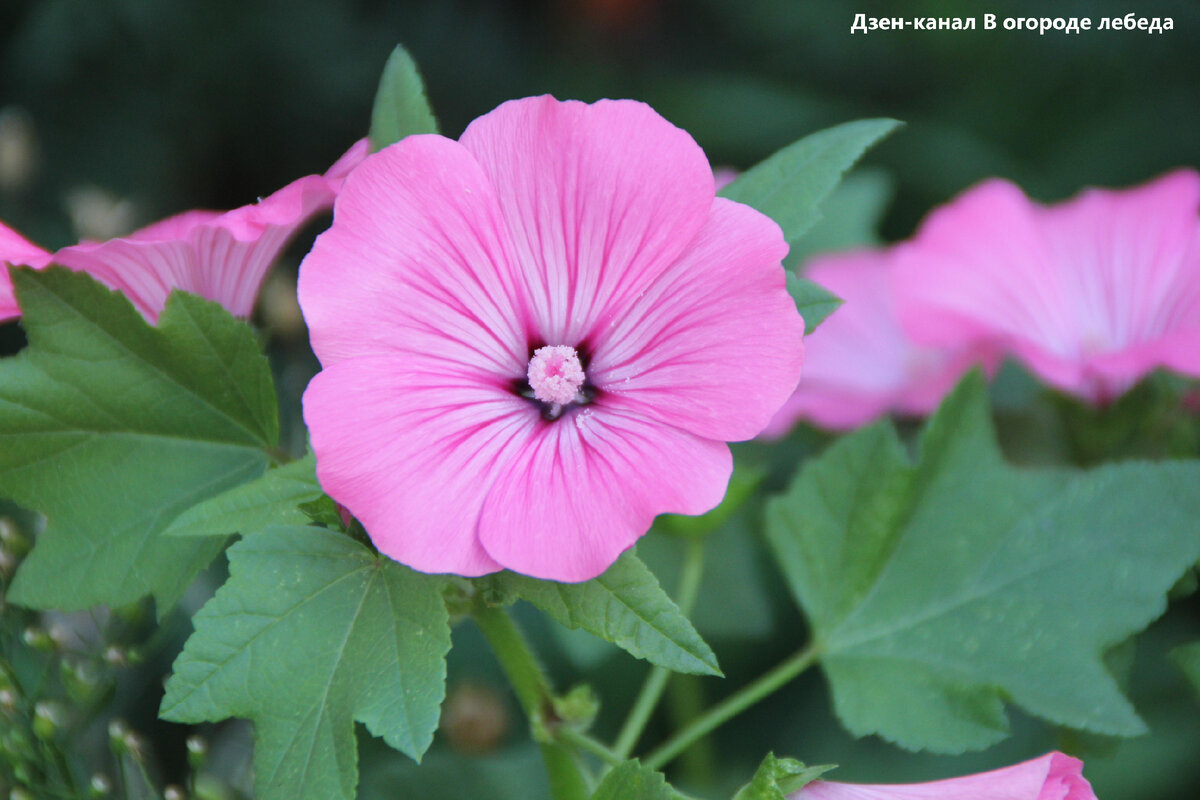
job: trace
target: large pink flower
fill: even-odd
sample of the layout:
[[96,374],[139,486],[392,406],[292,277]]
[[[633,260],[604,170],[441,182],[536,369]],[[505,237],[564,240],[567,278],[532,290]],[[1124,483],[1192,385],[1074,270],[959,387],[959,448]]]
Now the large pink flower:
[[249,317],[266,273],[295,233],[316,214],[329,209],[346,175],[366,156],[365,139],[352,146],[325,175],[309,175],[295,181],[258,202],[226,212],[203,210],[188,211],[153,224],[126,236],[102,242],[85,242],[59,250],[52,259],[57,264],[86,273],[126,295],[148,320],[155,322],[171,291],[178,288],[218,302],[236,316]]
[[334,222],[301,265],[299,296],[323,370],[310,385],[303,399],[321,484],[359,519],[382,552],[421,571],[478,575],[506,568],[543,578],[577,581],[597,576],[644,532],[658,513],[702,514],[721,501],[732,467],[726,441],[753,438],[796,386],[802,357],[802,321],[784,287],[782,234],[773,221],[746,206],[714,197],[712,172],[695,141],[643,104],[631,101],[562,102],[544,97],[510,101],[472,123],[458,142],[434,135],[412,136],[370,157],[350,175],[335,207]]
[[891,785],[867,785],[820,781],[812,782],[790,796],[789,800],[1097,800],[1089,783],[1082,775],[1083,762],[1057,752],[1053,752],[1033,760],[989,772],[927,783]]
[[0,323],[20,316],[20,311],[16,301],[7,267],[9,265],[40,268],[49,262],[51,256],[48,252],[31,243],[10,228],[0,222]]
[[801,418],[831,429],[853,429],[889,412],[921,416],[932,411],[960,376],[982,356],[969,347],[941,348],[918,346],[905,334],[896,316],[892,284],[892,250],[862,250],[813,258],[804,274],[845,301],[806,341],[805,378],[763,432],[768,437],[783,435]]
[[897,302],[902,322],[913,337],[926,344],[952,346],[968,342],[985,343],[1018,356],[1048,383],[1097,403],[1107,402],[1157,366],[1200,376],[1200,174],[1184,169],[1137,188],[1121,191],[1089,189],[1066,203],[1044,208],[1029,201],[1018,187],[1001,180],[986,181],[928,217],[915,238],[897,256]]

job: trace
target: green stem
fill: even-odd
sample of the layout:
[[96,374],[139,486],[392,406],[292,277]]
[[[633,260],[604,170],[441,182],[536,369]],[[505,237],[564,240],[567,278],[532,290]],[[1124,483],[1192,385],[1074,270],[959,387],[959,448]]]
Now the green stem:
[[563,726],[555,731],[556,738],[564,743],[574,746],[578,750],[590,753],[598,758],[609,766],[618,766],[627,759],[606,746],[601,742],[582,732],[568,726]]
[[[549,711],[552,715],[550,683],[520,630],[504,609],[478,603],[473,614],[475,621],[493,649],[506,676],[512,685],[519,702],[533,726],[539,725]],[[587,780],[571,748],[557,742],[542,742],[540,746],[554,800],[584,800],[591,795]]]
[[[627,759],[633,751],[662,695],[672,672],[664,667],[654,666],[650,672],[614,744],[613,751],[623,759]],[[690,614],[697,598],[704,567],[704,545],[700,538],[689,540],[677,594],[677,604],[685,617]]]
[[642,760],[643,764],[652,769],[660,769],[696,741],[722,724],[784,686],[811,666],[817,659],[817,650],[809,645],[757,679],[726,698],[699,717]]

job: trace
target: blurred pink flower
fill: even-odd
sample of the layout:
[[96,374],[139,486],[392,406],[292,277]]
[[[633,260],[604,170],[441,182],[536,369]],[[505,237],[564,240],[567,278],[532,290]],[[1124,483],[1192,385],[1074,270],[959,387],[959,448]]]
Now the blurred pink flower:
[[798,383],[804,325],[786,291],[781,260],[787,248],[777,224],[746,206],[714,197],[713,174],[695,141],[640,102],[559,102],[548,96],[511,101],[473,122],[458,142],[435,135],[412,136],[369,157],[349,177],[335,207],[335,220],[301,265],[299,296],[323,370],[308,387],[303,403],[323,488],[355,514],[382,553],[422,571],[479,575],[507,568],[542,578],[577,581],[597,576],[642,535],[658,513],[703,514],[722,499],[732,467],[727,441],[753,438]]
[[20,311],[15,299],[7,265],[41,268],[50,260],[50,253],[29,242],[10,228],[0,222],[0,323],[20,316]]
[[1012,766],[984,773],[921,784],[865,785],[816,780],[790,796],[788,800],[1097,800],[1092,788],[1082,774],[1082,761],[1053,751],[1039,758]]
[[892,250],[862,250],[813,258],[804,274],[845,301],[807,340],[804,377],[793,394],[762,433],[764,437],[784,436],[800,418],[826,428],[842,430],[855,428],[889,412],[919,416],[931,412],[959,378],[980,356],[970,348],[950,349],[918,346],[901,329],[894,307],[892,281]]
[[1200,173],[1182,169],[1142,186],[1120,191],[1089,189],[1069,201],[1047,208],[1030,202],[1018,187],[1001,180],[986,181],[930,215],[913,240],[897,253],[897,305],[902,323],[913,339],[933,346],[960,346],[976,342],[1017,356],[1046,382],[1098,404],[1109,401],[1158,366],[1200,376]]
[[193,210],[170,217],[125,236],[101,242],[85,242],[59,250],[53,257],[54,263],[88,274],[126,295],[148,320],[155,323],[171,291],[178,288],[218,302],[237,317],[249,317],[267,271],[297,231],[315,215],[330,208],[345,176],[366,156],[365,139],[351,147],[326,174],[302,177],[258,202],[226,212]]

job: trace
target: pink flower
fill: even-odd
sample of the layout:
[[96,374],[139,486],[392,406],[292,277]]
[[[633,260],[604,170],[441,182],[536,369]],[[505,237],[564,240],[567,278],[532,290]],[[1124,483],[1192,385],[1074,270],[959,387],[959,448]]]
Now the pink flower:
[[41,268],[50,260],[50,253],[29,242],[10,228],[0,222],[0,323],[20,316],[20,311],[15,298],[8,271],[7,265]]
[[838,430],[856,428],[888,412],[919,416],[931,412],[980,354],[962,346],[954,349],[919,346],[910,340],[901,327],[895,312],[892,283],[892,250],[865,250],[816,257],[806,269],[806,276],[845,301],[806,341],[805,378],[764,431],[766,437],[782,436],[800,419],[807,419],[823,427]]
[[790,796],[788,800],[1097,800],[1089,783],[1082,775],[1083,762],[1057,752],[1052,752],[1033,760],[989,772],[927,783],[890,785],[864,785],[822,781],[814,781]]
[[422,571],[479,575],[506,568],[543,578],[578,582],[598,575],[643,534],[658,513],[703,514],[722,499],[732,467],[726,441],[752,438],[795,387],[801,363],[803,323],[785,289],[781,260],[787,249],[777,224],[746,206],[714,197],[713,177],[700,147],[647,106],[633,101],[559,102],[548,96],[511,101],[473,122],[458,142],[435,135],[412,136],[371,156],[350,175],[335,205],[334,222],[301,265],[299,296],[323,370],[305,391],[304,406],[322,487],[360,520],[382,553]]
[[916,340],[929,345],[956,346],[974,342],[1015,354],[1048,383],[1096,403],[1107,402],[1158,366],[1200,376],[1200,173],[1183,169],[1140,187],[1119,191],[1091,189],[1062,204],[1044,208],[1029,201],[1017,187],[1000,179],[984,182],[929,216],[916,236],[897,256],[897,304],[903,325]]
[[226,212],[199,210],[184,212],[122,237],[102,242],[85,242],[59,250],[53,257],[54,263],[86,273],[126,295],[148,320],[155,323],[171,291],[178,288],[217,302],[238,317],[249,317],[266,273],[295,233],[315,215],[330,208],[344,178],[366,155],[365,139],[351,147],[324,176],[312,175],[301,178],[256,203]]

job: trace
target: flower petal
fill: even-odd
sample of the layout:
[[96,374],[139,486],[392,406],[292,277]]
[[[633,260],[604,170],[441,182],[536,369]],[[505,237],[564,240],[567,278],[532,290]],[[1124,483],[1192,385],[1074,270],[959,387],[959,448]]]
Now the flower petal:
[[258,203],[223,213],[208,211],[189,211],[161,221],[127,236],[102,242],[85,242],[57,251],[54,262],[88,274],[125,294],[148,319],[155,322],[172,290],[178,288],[218,302],[236,316],[248,317],[266,272],[295,232],[316,213],[329,207],[334,195],[322,176],[308,176],[293,182]]
[[519,303],[506,233],[491,185],[469,152],[454,141],[433,135],[411,136],[369,157],[349,175],[335,205],[335,224],[321,235],[300,268],[299,300],[309,327],[314,350],[325,366],[359,356],[431,353],[452,362],[516,379],[525,373],[529,356],[524,312]]
[[643,103],[627,100],[603,100],[591,105],[544,96],[510,101],[471,123],[459,141],[477,158],[494,185],[513,241],[541,338],[549,345],[578,345],[614,320],[659,275],[671,265],[703,225],[714,196],[714,178],[702,150],[686,132],[676,128]]
[[484,499],[515,445],[523,442],[538,416],[531,404],[500,387],[480,383],[476,377],[447,372],[435,358],[360,357],[329,365],[313,379],[304,395],[304,417],[310,431],[319,481],[327,493],[357,516],[381,553],[421,571],[475,576],[502,569],[477,542],[477,527]]
[[6,225],[0,222],[0,322],[19,317],[20,311],[15,298],[11,281],[6,265],[25,266],[40,268],[46,265],[51,257],[48,252],[31,243]]
[[804,376],[796,390],[763,432],[768,436],[784,435],[800,417],[827,428],[846,429],[860,426],[891,410],[907,414],[926,414],[933,410],[975,359],[968,348],[936,348],[917,345],[903,332],[896,315],[892,286],[892,260],[890,250],[862,250],[817,257],[806,268],[805,275],[845,301],[806,341]]
[[538,420],[503,458],[499,477],[485,501],[479,524],[480,540],[492,558],[509,569],[544,579],[573,582],[594,578],[610,566],[617,557],[649,529],[655,515],[662,513],[701,514],[716,506],[723,498],[733,466],[729,447],[638,416],[627,407],[618,405],[601,409],[579,408],[572,416],[547,425]]
[[790,796],[790,800],[1097,800],[1087,780],[1082,775],[1082,761],[1054,752],[1032,760],[993,771],[927,783],[882,785],[852,784],[829,781],[814,781]]
[[785,287],[785,273],[780,262],[788,250],[781,231],[772,220],[749,207],[718,197],[710,208],[709,219],[683,255],[646,288],[625,314],[595,336],[595,358],[589,368],[589,377],[599,388],[637,404],[650,416],[703,437],[727,441],[749,439],[758,434],[797,385],[802,364],[804,323]]

